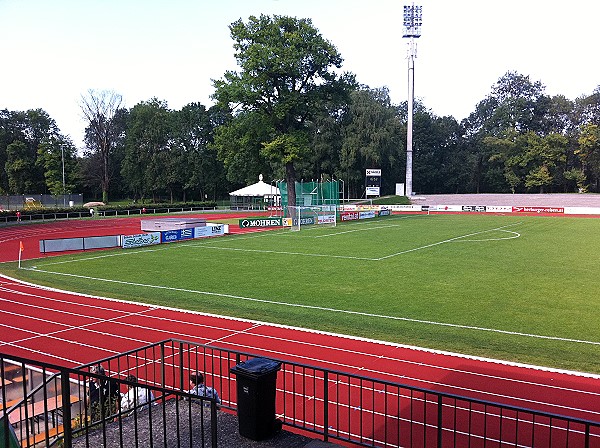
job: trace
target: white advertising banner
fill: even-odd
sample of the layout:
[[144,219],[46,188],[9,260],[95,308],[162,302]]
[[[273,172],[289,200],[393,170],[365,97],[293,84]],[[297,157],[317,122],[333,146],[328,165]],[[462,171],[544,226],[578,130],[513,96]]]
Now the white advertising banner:
[[225,224],[217,224],[207,223],[205,227],[198,227],[194,228],[194,238],[203,238],[207,237],[225,235]]
[[161,240],[161,236],[160,232],[153,232],[151,233],[142,234],[134,235],[126,235],[122,237],[122,246],[125,250],[127,248],[132,248],[146,246],[151,245],[160,244]]

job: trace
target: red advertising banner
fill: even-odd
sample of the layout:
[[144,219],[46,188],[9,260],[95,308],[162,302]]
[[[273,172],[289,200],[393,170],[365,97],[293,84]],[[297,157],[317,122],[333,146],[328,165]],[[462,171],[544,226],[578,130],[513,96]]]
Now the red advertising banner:
[[536,206],[532,207],[514,207],[513,205],[512,210],[513,213],[535,213],[542,214],[540,213],[549,214],[564,214],[564,208],[560,207],[540,207]]
[[343,221],[358,220],[359,218],[359,213],[357,212],[342,212],[344,213],[340,213],[340,219]]

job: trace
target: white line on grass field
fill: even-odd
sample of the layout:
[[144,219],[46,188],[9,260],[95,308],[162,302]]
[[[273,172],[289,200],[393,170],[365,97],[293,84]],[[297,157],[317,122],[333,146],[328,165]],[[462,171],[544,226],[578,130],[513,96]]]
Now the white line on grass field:
[[[492,229],[476,232],[452,238],[434,243],[415,248],[402,251],[382,257],[375,259],[376,261],[380,261],[408,253],[433,247],[443,244],[448,243],[456,242],[461,240],[466,241],[478,241],[476,240],[464,240],[467,238],[491,232],[498,231],[506,231],[503,229],[521,224],[521,222],[510,224]],[[521,236],[518,233],[515,238]]]
[[[519,233],[506,230],[506,228],[522,224],[522,221],[512,224],[459,236],[387,255],[379,258],[326,254],[310,253],[261,249],[238,248],[216,245],[215,240],[211,239],[211,243],[200,241],[185,243],[169,244],[165,247],[150,247],[139,250],[130,250],[126,252],[77,258],[70,260],[43,262],[34,268],[63,264],[80,262],[90,260],[131,255],[142,253],[155,252],[189,247],[194,248],[256,253],[287,255],[293,255],[311,257],[368,261],[381,261],[401,255],[435,247],[443,244],[457,242],[480,242],[506,240],[521,237]],[[398,227],[398,223],[388,225],[349,230],[338,232],[333,232],[326,235],[316,236],[312,238],[331,236],[354,232],[358,232]],[[510,233],[514,236],[506,238],[494,238],[474,240],[467,238],[495,231]],[[234,241],[267,237],[273,234],[265,232],[257,235],[236,237]],[[288,235],[288,232],[280,232],[279,235]],[[231,239],[225,239],[223,243],[231,242]]]
[[155,285],[124,281],[112,279],[107,279],[81,275],[48,271],[37,268],[25,268],[33,271],[47,274],[78,278],[89,280],[155,289],[181,292],[239,300],[277,305],[281,306],[316,310],[381,319],[402,321],[430,325],[440,326],[468,330],[489,332],[524,337],[592,345],[600,345],[600,342],[525,333],[498,329],[440,322],[396,316],[389,316],[378,314],[309,305],[275,301],[214,292],[171,287],[160,285]]
[[379,226],[375,226],[366,228],[356,229],[344,231],[335,232],[323,235],[319,235],[314,237],[315,238],[321,238],[341,235],[351,233],[358,232],[362,232],[375,230],[395,227],[399,227],[401,225],[399,224],[390,224],[392,225]]
[[306,253],[286,251],[281,251],[261,249],[257,249],[237,248],[214,246],[203,245],[201,246],[194,246],[209,249],[214,249],[228,251],[248,252],[253,253],[275,254],[286,255],[294,255],[312,257],[330,258],[341,259],[361,260],[368,261],[377,261],[378,259],[363,257],[347,256],[326,254]]

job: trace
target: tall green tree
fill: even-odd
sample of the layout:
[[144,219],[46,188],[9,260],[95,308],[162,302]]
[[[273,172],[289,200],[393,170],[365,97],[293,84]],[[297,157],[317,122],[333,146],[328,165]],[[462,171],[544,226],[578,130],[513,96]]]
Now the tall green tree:
[[51,138],[41,143],[38,149],[38,156],[36,164],[43,166],[46,185],[51,194],[55,195],[70,194],[75,190],[77,170],[76,149],[70,139],[61,137],[59,138]]
[[175,157],[171,157],[169,145],[172,127],[172,116],[166,102],[154,98],[148,101],[141,102],[134,106],[129,113],[125,146],[125,153],[121,170],[128,186],[134,197],[144,199],[150,192],[154,200],[159,192],[168,190],[171,180],[171,174]]
[[0,189],[8,193],[24,194],[29,193],[41,193],[46,191],[44,165],[37,162],[39,148],[42,143],[54,140],[64,140],[54,120],[42,109],[32,109],[27,111],[10,111],[4,110],[0,115],[0,160],[4,169],[0,177]]
[[582,164],[584,173],[588,174],[588,177],[594,186],[597,192],[600,188],[600,126],[596,124],[588,123],[582,126],[578,140],[579,147],[575,152]]
[[241,111],[225,125],[217,127],[215,131],[214,147],[217,151],[219,160],[223,163],[226,177],[232,184],[240,187],[256,182],[257,173],[262,174],[268,179],[273,178],[274,170],[271,163],[263,152],[263,142],[269,141],[274,132],[270,123],[263,115],[253,111]]
[[348,182],[350,189],[354,191],[363,189],[365,172],[366,168],[377,168],[382,169],[383,179],[397,179],[393,173],[397,171],[399,166],[404,166],[402,155],[404,151],[401,123],[397,113],[397,109],[392,105],[387,88],[372,89],[362,88],[352,92],[346,113],[342,130],[342,144],[340,150],[340,176]]
[[28,149],[26,144],[21,141],[14,141],[7,146],[5,168],[8,181],[9,192],[16,194],[25,194],[35,190],[33,178],[31,175],[34,170],[35,164],[35,160]]
[[210,193],[212,199],[216,199],[217,191],[222,182],[224,174],[222,164],[217,157],[216,150],[213,145],[215,126],[222,120],[221,111],[215,107],[208,109],[200,103],[190,103],[178,111],[173,111],[173,126],[171,144],[181,150],[180,166],[179,167],[182,193],[184,202],[189,194],[194,194],[201,199],[206,199]]
[[[235,57],[240,68],[239,72],[227,71],[222,79],[214,81],[215,91],[213,96],[224,109],[232,110],[236,114],[254,112],[266,121],[269,134],[262,142],[262,153],[269,159],[285,168],[285,176],[288,186],[289,204],[295,204],[296,165],[310,157],[309,123],[319,115],[328,113],[332,103],[344,103],[354,79],[350,74],[338,75],[336,71],[342,64],[342,58],[335,46],[322,37],[309,19],[299,19],[290,17],[261,15],[260,17],[251,16],[247,23],[239,20],[230,25],[231,36],[234,41]],[[227,126],[236,126],[233,122]]]

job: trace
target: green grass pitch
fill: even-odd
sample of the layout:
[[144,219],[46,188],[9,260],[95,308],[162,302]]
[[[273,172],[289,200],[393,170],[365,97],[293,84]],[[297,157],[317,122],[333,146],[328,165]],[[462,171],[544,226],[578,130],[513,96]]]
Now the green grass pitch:
[[600,220],[586,218],[483,215],[396,215],[387,218],[341,223],[337,227],[309,226],[299,232],[275,231],[175,243],[140,249],[90,252],[30,261],[16,275],[23,279],[85,293],[298,326],[480,356],[554,367],[600,373],[600,330],[598,312],[600,308]]

